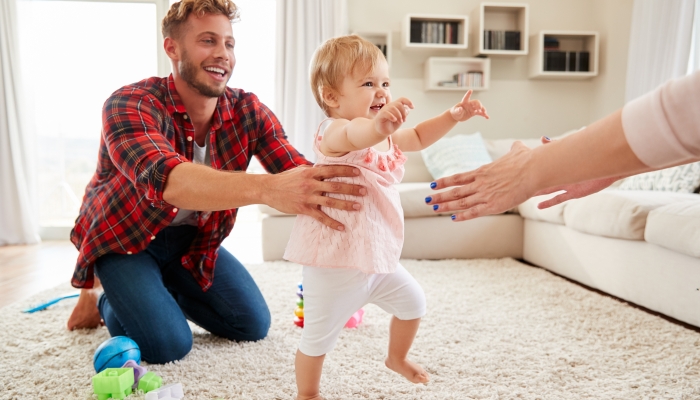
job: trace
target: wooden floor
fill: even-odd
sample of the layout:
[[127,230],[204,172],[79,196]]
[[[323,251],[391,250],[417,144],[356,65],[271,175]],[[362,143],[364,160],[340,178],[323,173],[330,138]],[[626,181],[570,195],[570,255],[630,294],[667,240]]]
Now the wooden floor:
[[78,253],[74,246],[68,241],[46,241],[38,245],[18,246],[0,246],[0,307],[29,297],[37,293],[64,283],[70,282]]

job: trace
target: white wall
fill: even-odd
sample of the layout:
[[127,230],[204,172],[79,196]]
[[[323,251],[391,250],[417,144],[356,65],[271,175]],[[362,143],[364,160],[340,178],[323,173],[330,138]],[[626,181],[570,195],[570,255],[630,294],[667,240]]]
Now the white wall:
[[[534,0],[526,2],[529,6],[530,36],[542,30],[591,30],[600,32],[600,53],[599,76],[589,80],[528,80],[528,57],[491,58],[491,80],[489,90],[477,92],[474,97],[483,102],[492,118],[487,121],[476,118],[460,125],[451,133],[471,133],[479,130],[486,138],[526,138],[544,135],[555,136],[572,129],[579,128],[621,107],[624,103],[626,65],[630,23],[633,0]],[[479,11],[480,0],[348,0],[349,26],[351,31],[392,31],[392,95],[409,97],[417,107],[409,116],[408,124],[413,124],[442,112],[461,99],[461,92],[423,92],[423,64],[429,56],[472,56],[471,48],[463,51],[403,50],[400,45],[402,20],[406,14],[412,13],[469,15]],[[500,2],[525,3],[505,0]],[[470,27],[471,36],[475,27]]]

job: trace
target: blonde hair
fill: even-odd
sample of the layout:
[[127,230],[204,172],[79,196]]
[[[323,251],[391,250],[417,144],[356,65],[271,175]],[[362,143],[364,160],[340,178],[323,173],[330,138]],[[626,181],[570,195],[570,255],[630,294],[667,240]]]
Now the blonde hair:
[[222,15],[227,16],[231,22],[237,21],[239,17],[239,11],[236,5],[230,0],[182,0],[178,2],[173,3],[162,22],[162,31],[163,37],[179,38],[182,32],[181,31],[182,26],[186,21],[190,14],[201,17],[207,14]]
[[312,58],[309,72],[311,89],[318,104],[327,116],[329,115],[328,107],[323,99],[323,92],[328,89],[338,92],[345,76],[360,73],[366,73],[373,70],[380,60],[385,60],[383,53],[376,45],[356,35],[349,35],[328,39],[316,50]]

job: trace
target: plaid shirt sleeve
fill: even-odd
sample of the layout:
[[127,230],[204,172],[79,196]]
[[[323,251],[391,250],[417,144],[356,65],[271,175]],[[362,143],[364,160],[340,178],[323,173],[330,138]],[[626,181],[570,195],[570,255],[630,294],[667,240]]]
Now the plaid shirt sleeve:
[[163,191],[168,174],[175,166],[187,161],[176,152],[164,134],[166,130],[165,106],[145,90],[132,88],[128,90],[115,92],[106,102],[103,109],[103,133],[110,157],[118,170],[132,183],[138,191],[142,191],[150,202],[157,206],[164,206]]

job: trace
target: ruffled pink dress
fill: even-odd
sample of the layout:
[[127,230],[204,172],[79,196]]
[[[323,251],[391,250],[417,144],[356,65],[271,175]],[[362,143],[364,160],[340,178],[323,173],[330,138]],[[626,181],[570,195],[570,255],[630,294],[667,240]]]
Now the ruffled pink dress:
[[331,197],[360,203],[363,207],[358,211],[345,211],[324,207],[320,207],[323,212],[344,225],[345,231],[333,230],[308,215],[298,215],[288,244],[284,256],[287,260],[307,266],[334,268],[349,268],[358,269],[366,273],[391,273],[396,270],[402,249],[404,236],[403,213],[398,192],[394,186],[403,178],[406,158],[389,137],[389,150],[384,152],[371,148],[350,152],[342,157],[329,157],[320,152],[319,145],[323,133],[331,120],[322,121],[317,131],[314,143],[314,150],[318,157],[315,165],[346,165],[358,167],[360,175],[356,177],[331,178],[327,180],[362,185],[367,189],[367,194],[361,197],[339,194],[326,194]]

